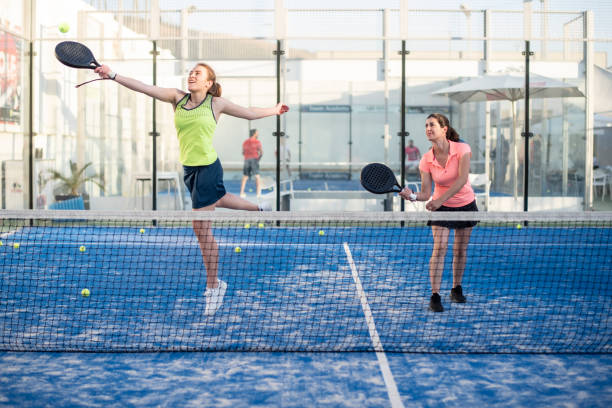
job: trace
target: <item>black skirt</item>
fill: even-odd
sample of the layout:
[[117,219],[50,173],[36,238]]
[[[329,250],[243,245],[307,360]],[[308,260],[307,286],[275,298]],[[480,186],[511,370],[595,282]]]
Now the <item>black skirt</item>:
[[[438,226],[447,228],[452,229],[457,229],[470,228],[475,226],[479,221],[456,221],[436,220],[434,221],[428,221],[427,226]],[[472,211],[477,212],[478,210],[476,203],[476,200],[464,206],[458,207],[448,207],[443,205],[439,207],[436,211],[448,212],[467,211]]]

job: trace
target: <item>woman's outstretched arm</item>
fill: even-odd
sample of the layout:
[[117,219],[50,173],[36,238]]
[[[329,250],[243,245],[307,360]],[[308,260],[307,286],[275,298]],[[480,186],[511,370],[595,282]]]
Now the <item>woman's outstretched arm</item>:
[[[115,81],[129,89],[145,94],[158,100],[176,105],[185,94],[185,92],[175,88],[165,88],[147,84],[135,79],[121,75],[116,74]],[[94,72],[98,73],[103,78],[108,78],[112,71],[108,66],[104,65],[95,69]]]
[[222,97],[215,97],[213,107],[217,118],[222,113],[232,116],[249,120],[253,120],[275,115],[279,115],[287,111],[287,107],[281,103],[269,108],[245,107],[236,104]]

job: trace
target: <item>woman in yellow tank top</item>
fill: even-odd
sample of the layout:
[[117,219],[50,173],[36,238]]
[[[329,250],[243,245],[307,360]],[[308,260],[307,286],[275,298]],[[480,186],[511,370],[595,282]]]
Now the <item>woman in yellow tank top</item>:
[[[243,107],[221,97],[221,86],[217,83],[214,70],[206,63],[198,63],[190,72],[188,78],[188,92],[173,88],[166,88],[145,84],[138,80],[113,73],[106,64],[94,70],[103,78],[109,78],[130,89],[172,104],[175,112],[175,125],[180,148],[180,160],[184,167],[186,185],[191,194],[193,210],[211,211],[218,207],[233,209],[257,211],[265,209],[253,203],[233,194],[226,192],[223,183],[223,171],[212,142],[217,122],[221,114],[252,120],[285,113],[289,108],[281,103],[269,108]],[[221,305],[227,287],[227,283],[218,279],[218,246],[212,233],[210,221],[193,221],[193,229],[198,240],[207,274],[207,282],[205,294],[206,302],[205,315],[213,315]]]

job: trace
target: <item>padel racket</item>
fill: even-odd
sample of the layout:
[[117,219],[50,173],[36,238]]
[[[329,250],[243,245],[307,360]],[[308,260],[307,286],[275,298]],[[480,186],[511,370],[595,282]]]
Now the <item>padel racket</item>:
[[[368,191],[375,194],[383,194],[402,191],[403,187],[398,183],[395,175],[389,167],[381,163],[372,163],[367,165],[362,169],[361,176],[361,185]],[[413,193],[409,196],[412,201],[416,200],[416,194]]]
[[[55,57],[63,64],[70,67],[80,69],[94,69],[102,65],[97,61],[89,48],[82,43],[71,41],[65,41],[57,44],[55,48]],[[77,88],[87,83],[108,78],[99,78],[76,85]]]

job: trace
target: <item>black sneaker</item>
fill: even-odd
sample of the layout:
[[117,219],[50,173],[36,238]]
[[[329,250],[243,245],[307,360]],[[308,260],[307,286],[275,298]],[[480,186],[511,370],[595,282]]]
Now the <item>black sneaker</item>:
[[437,293],[433,293],[430,300],[429,309],[430,310],[434,312],[442,312],[444,309],[441,303],[441,299],[439,294]]
[[463,303],[467,302],[465,297],[462,293],[462,289],[461,285],[459,285],[454,288],[451,289],[450,298],[451,302],[458,303]]

